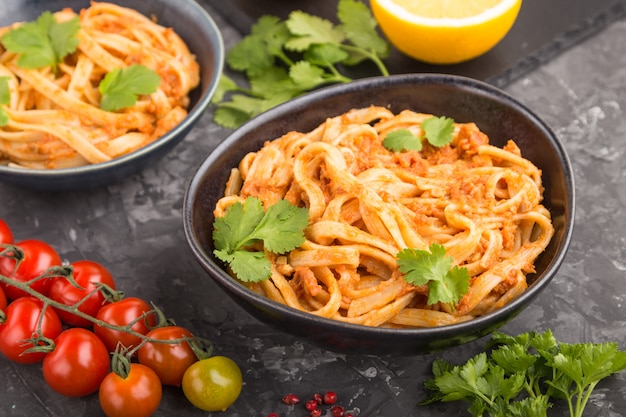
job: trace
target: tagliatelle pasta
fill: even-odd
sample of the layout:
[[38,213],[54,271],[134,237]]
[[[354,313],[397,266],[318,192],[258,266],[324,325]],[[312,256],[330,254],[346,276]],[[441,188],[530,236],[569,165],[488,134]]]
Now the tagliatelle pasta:
[[[283,199],[309,210],[309,223],[305,231],[305,243],[283,256],[266,252],[272,263],[271,278],[257,283],[244,283],[252,289],[272,299],[297,309],[344,322],[373,326],[408,327],[430,327],[459,323],[501,308],[527,289],[527,274],[534,272],[534,262],[548,245],[554,233],[549,211],[542,205],[543,189],[540,169],[522,157],[519,147],[510,139],[502,149],[491,145],[487,136],[473,123],[455,123],[452,143],[438,148],[426,143],[421,151],[392,152],[382,145],[388,132],[406,128],[421,138],[423,121],[432,116],[407,110],[394,114],[386,108],[371,106],[329,118],[311,132],[291,132],[265,143],[261,150],[246,155],[232,172],[223,197],[217,203],[213,215],[220,218],[235,203],[251,196],[259,198],[266,208]],[[405,248],[426,249],[433,243],[443,244],[454,265],[466,268],[470,276],[470,290],[455,304],[427,304],[428,288],[407,283],[397,265],[396,255]]]
[[[145,16],[135,10],[104,2],[93,2],[90,7],[79,11],[80,27],[77,35],[79,42],[77,51],[64,59],[55,74],[52,68],[26,69],[18,65],[18,55],[0,47],[0,76],[9,77],[10,103],[4,107],[9,117],[9,123],[0,128],[0,163],[38,169],[64,168],[107,161],[133,151],[150,143],[180,123],[187,115],[188,95],[199,83],[199,65],[185,43],[172,29],[161,26],[151,17]],[[117,68],[127,67],[133,64],[141,64],[155,71],[162,79],[157,91],[149,95],[142,95],[134,105],[119,111],[111,112],[100,109],[99,83],[107,73]],[[76,11],[65,9],[53,14],[60,23],[77,16]],[[1,36],[22,23],[17,23],[0,29]]]

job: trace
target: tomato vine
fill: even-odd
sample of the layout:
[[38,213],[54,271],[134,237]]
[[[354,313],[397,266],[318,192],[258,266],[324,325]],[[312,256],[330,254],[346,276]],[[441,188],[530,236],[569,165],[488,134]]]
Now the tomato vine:
[[[126,415],[138,417],[151,414],[159,405],[162,393],[162,385],[181,385],[183,374],[194,363],[210,358],[213,353],[213,345],[209,340],[196,336],[170,319],[155,305],[136,297],[126,297],[124,292],[116,289],[115,281],[106,268],[96,262],[85,260],[68,264],[60,262],[51,246],[39,240],[30,248],[14,242],[13,233],[6,223],[0,219],[0,352],[10,360],[23,363],[43,362],[43,378],[51,388],[65,396],[84,396],[100,390],[120,393],[123,402],[111,404],[109,395],[99,395],[100,406],[108,417],[116,416],[122,408]],[[140,352],[151,350],[163,351],[184,349],[188,358],[176,364],[175,372],[164,373],[163,368],[172,367],[172,360],[166,366]],[[78,361],[78,355],[69,353],[81,348],[94,358],[91,364]],[[42,248],[49,258],[36,262],[36,248]],[[59,373],[64,367],[77,370],[68,374]],[[242,382],[237,380],[238,388],[232,402],[238,397]],[[73,344],[72,350],[66,347]],[[84,383],[79,382],[86,376]]]

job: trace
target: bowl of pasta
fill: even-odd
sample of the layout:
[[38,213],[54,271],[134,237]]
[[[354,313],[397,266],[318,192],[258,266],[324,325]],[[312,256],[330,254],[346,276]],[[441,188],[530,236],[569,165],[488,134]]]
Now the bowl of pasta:
[[88,0],[15,0],[4,5],[0,18],[0,181],[23,187],[56,191],[83,189],[115,183],[157,161],[170,151],[186,136],[210,103],[222,71],[224,56],[223,41],[218,27],[206,10],[193,0],[136,0],[92,2]]
[[187,187],[183,212],[185,234],[195,257],[212,280],[254,317],[305,340],[334,351],[369,354],[414,354],[438,350],[484,337],[518,315],[551,282],[564,258],[571,238],[574,214],[574,184],[567,154],[550,128],[527,107],[493,86],[465,77],[436,74],[407,74],[365,79],[316,91],[269,110],[237,129],[200,164]]

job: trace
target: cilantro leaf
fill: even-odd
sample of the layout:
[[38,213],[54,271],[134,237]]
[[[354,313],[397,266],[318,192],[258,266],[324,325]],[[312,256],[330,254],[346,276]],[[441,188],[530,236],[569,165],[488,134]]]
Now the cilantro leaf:
[[305,241],[303,230],[308,224],[308,210],[294,206],[285,200],[281,200],[269,207],[265,215],[261,221],[257,226],[254,233],[255,238],[262,239],[264,243],[265,248],[271,252],[281,254],[294,249]]
[[330,67],[345,60],[349,57],[348,53],[339,46],[335,44],[326,43],[324,44],[313,45],[305,51],[303,56],[305,60],[315,65],[327,67]]
[[345,34],[339,29],[335,27],[329,20],[300,11],[295,11],[290,13],[286,23],[289,30],[294,35],[285,45],[286,49],[301,52],[307,49],[314,44],[325,44],[323,43],[340,44],[345,40]]
[[236,203],[231,206],[225,216],[216,218],[214,226],[216,232],[213,235],[215,246],[217,250],[225,250],[227,254],[231,254],[240,248],[255,243],[249,238],[253,233],[256,226],[263,218],[265,214],[261,201],[255,198],[247,198],[244,204]]
[[271,265],[263,251],[253,251],[249,249],[261,241],[265,250],[278,254],[282,254],[291,251],[303,243],[305,239],[303,231],[308,224],[308,209],[294,206],[285,200],[281,200],[264,211],[261,201],[254,197],[248,197],[243,204],[238,202],[232,205],[223,217],[215,219],[213,237],[215,248],[214,253],[217,258],[229,264],[232,271],[240,280],[248,282],[255,282],[269,278],[271,274]]
[[248,76],[252,76],[261,73],[266,69],[272,67],[275,59],[273,54],[268,51],[266,47],[265,40],[262,36],[250,35],[245,37],[237,44],[230,49],[227,55],[227,63],[233,69],[239,71],[246,72]]
[[418,151],[422,150],[422,143],[420,139],[407,129],[398,129],[390,132],[386,135],[382,143],[385,148],[392,151],[397,152],[413,150]]
[[368,7],[362,2],[355,0],[341,0],[338,4],[338,11],[337,16],[341,23],[346,36],[354,45],[367,51],[372,51],[381,58],[385,58],[389,55],[390,49],[389,44],[379,36],[376,30],[377,24]]
[[269,278],[271,274],[271,264],[263,252],[253,252],[240,250],[233,253],[233,258],[229,265],[234,274],[240,279],[245,282],[254,282]]
[[271,55],[282,58],[284,55],[283,48],[286,42],[290,39],[291,35],[286,23],[275,16],[262,16],[251,28],[251,34],[262,38],[266,47],[266,49]]
[[2,38],[2,42],[7,50],[19,54],[18,65],[24,68],[34,69],[51,66],[56,73],[57,64],[67,55],[75,51],[79,42],[76,35],[81,26],[77,16],[61,23],[57,22],[54,14],[49,11],[45,11],[34,21],[25,23],[7,32]]
[[9,117],[7,113],[1,105],[6,105],[10,104],[10,90],[8,82],[11,78],[7,76],[0,76],[0,123],[0,127],[7,125],[9,121]]
[[133,106],[136,102],[139,95],[150,94],[156,91],[160,84],[161,80],[159,75],[154,71],[143,65],[135,64],[125,68],[117,68],[107,74],[99,84],[99,90],[102,96],[100,106],[103,110],[110,111],[114,111]]
[[445,116],[437,117],[433,116],[424,120],[422,123],[422,129],[426,138],[431,145],[438,147],[444,146],[448,144],[452,141],[452,134],[454,130],[454,120]]
[[239,90],[239,87],[235,81],[231,78],[226,75],[223,75],[219,78],[217,87],[213,97],[212,98],[212,102],[216,104],[223,100],[226,94],[230,92]]
[[290,13],[286,21],[271,15],[261,16],[251,27],[251,31],[227,52],[226,63],[232,70],[244,73],[248,86],[234,87],[230,79],[221,84],[226,87],[213,97],[212,101],[216,106],[213,119],[217,124],[231,128],[236,128],[249,119],[274,106],[327,84],[349,82],[353,79],[342,72],[343,67],[357,64],[365,60],[372,60],[382,75],[390,75],[382,60],[388,53],[390,44],[376,32],[376,22],[367,6],[357,0],[339,0],[337,7],[337,17],[341,23],[336,25],[329,20],[297,10]]
[[323,69],[314,65],[307,61],[299,61],[290,68],[289,75],[292,80],[303,89],[310,89],[326,82]]
[[[453,138],[454,124],[454,120],[450,118],[432,116],[422,121],[421,126],[424,136],[432,146],[439,147],[445,146],[451,142]],[[412,150],[419,151],[422,149],[421,137],[420,139],[407,129],[399,129],[388,133],[382,143],[385,148],[395,152],[399,152]]]
[[414,285],[427,285],[429,289],[427,304],[435,304],[439,302],[450,304],[456,304],[469,289],[469,274],[466,268],[452,267],[452,257],[446,257],[445,247],[437,243],[432,243],[428,251],[409,248],[405,249],[397,254],[397,260],[400,272],[405,274],[405,280]]

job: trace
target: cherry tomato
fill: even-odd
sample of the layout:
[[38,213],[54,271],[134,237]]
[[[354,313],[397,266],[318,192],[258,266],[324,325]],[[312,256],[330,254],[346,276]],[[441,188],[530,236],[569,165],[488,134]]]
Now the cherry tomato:
[[0,286],[0,311],[5,311],[7,306],[7,299],[3,289]]
[[[155,371],[164,385],[181,386],[183,375],[189,366],[198,360],[197,357],[187,342],[184,341],[180,343],[167,343],[149,342],[143,345],[138,351],[138,358],[139,362],[149,367]],[[185,328],[177,326],[166,326],[152,329],[146,336],[149,338],[157,340],[173,340],[186,337],[192,337],[192,334]]]
[[0,244],[3,243],[8,244],[12,244],[14,241],[13,235],[11,230],[7,224],[4,220],[0,219]]
[[[28,297],[22,297],[10,303],[5,311],[5,320],[0,326],[0,352],[13,361],[20,363],[27,364],[41,362],[47,354],[43,352],[35,352],[23,353],[28,349],[35,346],[28,341],[37,331],[43,309],[43,303],[39,300],[30,296]],[[41,335],[54,340],[62,331],[62,325],[60,320],[52,308],[46,308],[41,321]]]
[[191,365],[184,374],[182,385],[183,392],[188,400],[196,407],[206,411],[226,411],[227,408],[234,403],[239,396],[242,389],[242,374],[240,369],[236,363],[230,358],[223,356],[214,356],[199,361]]
[[[111,273],[102,265],[96,262],[88,260],[80,260],[72,263],[74,280],[82,288],[78,288],[73,285],[65,277],[60,277],[53,280],[49,290],[49,297],[54,300],[69,307],[81,301],[79,306],[78,310],[90,316],[95,317],[102,306],[108,302],[100,291],[93,292],[96,288],[95,282],[105,284],[115,290],[115,282]],[[71,326],[90,327],[92,322],[75,314],[58,309],[57,313],[63,322]],[[90,293],[88,298],[81,302]]]
[[110,359],[108,351],[102,341],[92,332],[84,328],[74,327],[63,331],[55,340],[55,347],[53,351],[47,354],[43,361],[42,367],[44,379],[51,388],[60,394],[71,397],[82,397],[93,393],[98,390],[99,386],[110,370]]
[[[102,307],[98,312],[96,316],[97,319],[112,325],[124,327],[135,321],[131,328],[135,332],[146,335],[150,329],[148,326],[153,327],[156,325],[156,317],[152,314],[147,314],[152,311],[151,306],[145,301],[139,298],[133,297],[129,297],[119,301],[108,304]],[[107,347],[110,352],[114,352],[119,341],[125,348],[130,348],[138,345],[141,341],[140,337],[121,331],[97,325],[94,325],[94,331],[101,339]],[[141,318],[146,313],[146,317]]]
[[[24,250],[24,257],[15,271],[15,260],[7,257],[0,257],[0,274],[11,278],[20,282],[25,282],[41,275],[48,267],[61,265],[61,258],[53,247],[43,241],[32,239],[30,240],[24,240],[14,245]],[[28,295],[27,293],[9,284],[1,283],[8,299],[13,300]],[[42,279],[32,283],[31,288],[44,295],[48,295],[49,289],[53,279]]]
[[159,378],[153,370],[146,366],[138,363],[131,363],[128,375],[124,378],[114,372],[109,373],[102,382],[99,389],[99,401],[102,409],[107,417],[149,417],[156,411],[160,404],[162,397],[162,386]]

